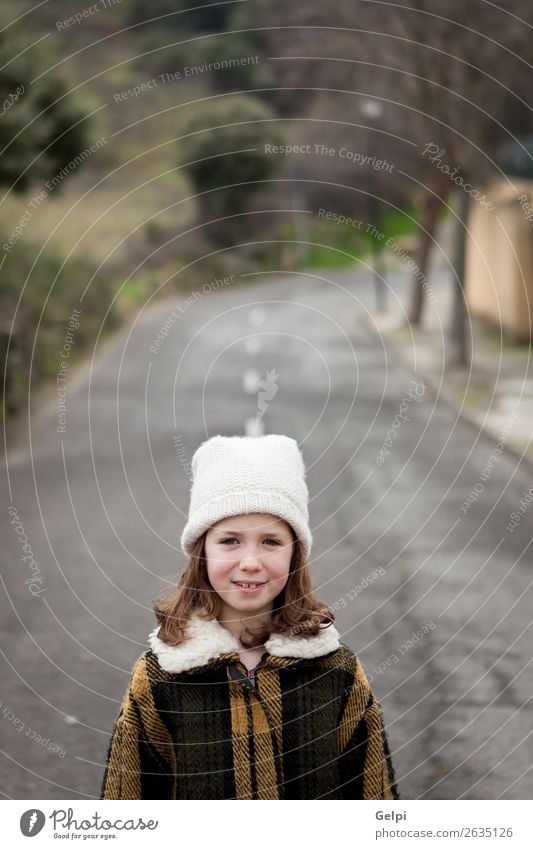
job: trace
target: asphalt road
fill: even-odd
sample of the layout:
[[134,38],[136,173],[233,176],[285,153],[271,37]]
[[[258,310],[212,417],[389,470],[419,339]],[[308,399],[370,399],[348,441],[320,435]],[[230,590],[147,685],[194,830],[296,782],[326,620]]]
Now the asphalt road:
[[[297,273],[270,280],[259,275],[233,287],[210,288],[189,303],[178,295],[150,306],[102,347],[93,362],[67,376],[65,432],[58,432],[57,398],[31,425],[31,445],[12,452],[2,488],[1,717],[4,797],[19,799],[97,798],[108,739],[134,660],[146,647],[146,636],[153,626],[152,598],[178,576],[184,562],[178,543],[187,507],[191,456],[201,440],[218,433],[282,432],[297,438],[308,466],[311,524],[314,540],[312,570],[319,594],[335,608],[342,637],[359,655],[383,708],[402,797],[435,799],[532,798],[531,618],[531,506],[527,506],[513,532],[505,529],[532,481],[531,469],[466,422],[415,374],[399,366],[393,352],[359,320],[374,304],[367,273],[323,277]],[[18,522],[22,524],[29,548],[23,549]]]

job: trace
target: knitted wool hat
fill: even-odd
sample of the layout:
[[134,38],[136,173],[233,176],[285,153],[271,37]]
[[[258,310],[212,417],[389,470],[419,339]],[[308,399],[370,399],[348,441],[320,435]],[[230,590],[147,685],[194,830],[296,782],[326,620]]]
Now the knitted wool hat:
[[312,545],[312,537],[308,523],[308,491],[305,479],[305,468],[303,458],[295,440],[284,435],[272,434],[258,437],[225,436],[217,435],[202,443],[192,457],[192,482],[188,520],[181,536],[182,551],[190,555],[194,544],[204,531],[223,518],[250,513],[267,513],[283,519],[290,524],[301,542],[307,559]]

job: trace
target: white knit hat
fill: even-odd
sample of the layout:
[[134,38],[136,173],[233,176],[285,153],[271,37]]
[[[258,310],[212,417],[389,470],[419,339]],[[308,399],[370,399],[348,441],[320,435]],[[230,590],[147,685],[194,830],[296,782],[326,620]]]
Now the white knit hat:
[[227,436],[217,435],[202,443],[192,457],[192,482],[188,520],[181,536],[182,550],[189,555],[194,544],[204,531],[225,517],[250,513],[267,513],[283,519],[290,524],[302,544],[307,559],[312,545],[312,537],[308,523],[308,491],[305,479],[305,468],[303,458],[295,440],[284,435],[271,434],[258,437]]

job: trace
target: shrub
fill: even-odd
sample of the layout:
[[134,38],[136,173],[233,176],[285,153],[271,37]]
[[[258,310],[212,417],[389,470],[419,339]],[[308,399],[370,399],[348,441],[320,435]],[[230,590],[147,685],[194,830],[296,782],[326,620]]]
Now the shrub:
[[[180,142],[180,164],[185,165],[196,192],[202,195],[198,200],[202,217],[210,218],[231,216],[245,211],[252,197],[263,189],[262,181],[266,181],[279,167],[282,160],[280,156],[265,151],[266,145],[276,145],[282,143],[282,136],[275,122],[274,113],[264,104],[249,95],[223,97],[208,104],[202,104],[202,112],[192,118],[183,129],[184,138]],[[240,229],[245,225],[244,219],[239,219]],[[224,229],[230,226],[230,222],[226,222]]]
[[[80,297],[95,269],[92,262],[82,257],[69,258],[56,280],[63,258],[52,253],[43,254],[28,279],[37,249],[27,244],[7,254],[3,264],[0,291],[0,366],[6,382],[2,387],[7,415],[14,414],[27,400],[30,368],[32,386],[56,374],[61,360],[60,355],[69,316],[74,308],[82,310],[71,361],[75,361],[84,348],[95,341],[105,313],[114,293],[114,274],[112,269],[102,269],[92,282],[81,304]],[[117,325],[117,313],[113,308],[106,318],[106,330]],[[19,296],[26,280],[26,285],[19,304]]]

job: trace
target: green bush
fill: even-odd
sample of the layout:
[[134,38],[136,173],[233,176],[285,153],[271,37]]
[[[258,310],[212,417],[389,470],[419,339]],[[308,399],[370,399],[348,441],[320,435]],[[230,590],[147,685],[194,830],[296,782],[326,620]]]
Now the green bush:
[[[199,37],[191,33],[191,41],[158,49],[169,43],[168,33],[159,31],[152,31],[138,38],[140,55],[135,61],[135,66],[140,75],[181,74],[175,85],[184,85],[191,81],[197,80],[203,82],[216,92],[245,91],[252,89],[268,88],[274,85],[274,77],[268,63],[264,61],[264,53],[257,39],[246,33],[211,34]],[[265,92],[266,97],[271,92]]]
[[[265,190],[265,182],[279,167],[283,157],[265,151],[265,145],[281,144],[283,138],[274,119],[274,114],[265,104],[250,96],[226,96],[202,105],[202,110],[183,127],[183,137],[180,143],[179,164],[184,165],[197,193],[205,193],[198,199],[202,217],[223,217],[245,212],[253,195]],[[241,218],[240,227],[245,225]]]
[[[129,0],[128,7],[128,23],[133,24],[145,23],[143,29],[165,27],[168,31],[179,34],[186,30],[200,30],[219,31],[224,29],[231,9],[231,5],[207,3],[203,6],[196,0],[153,0],[148,4],[143,0]],[[162,21],[156,19],[161,16],[165,16]]]
[[[103,268],[94,279],[80,305],[80,298],[95,269],[94,264],[84,257],[70,258],[59,273],[63,258],[51,253],[43,254],[32,271],[32,264],[38,251],[36,247],[26,244],[7,254],[3,264],[0,288],[0,368],[6,376],[3,388],[6,412],[9,416],[23,406],[27,399],[30,368],[32,386],[57,374],[61,360],[60,353],[71,313],[74,308],[81,310],[74,346],[69,362],[73,362],[88,345],[94,343],[107,309],[114,295],[114,272]],[[117,311],[111,309],[106,319],[105,331],[117,325]],[[18,301],[24,284],[25,288],[19,304]]]
[[79,96],[69,94],[70,83],[57,72],[46,73],[33,83],[33,79],[56,63],[59,57],[54,50],[46,45],[33,46],[31,52],[27,49],[38,35],[29,28],[22,30],[8,27],[17,7],[0,10],[0,109],[3,113],[0,119],[0,183],[10,187],[10,191],[21,192],[30,186],[32,181],[52,176],[66,165],[92,141],[93,123],[80,103]]

